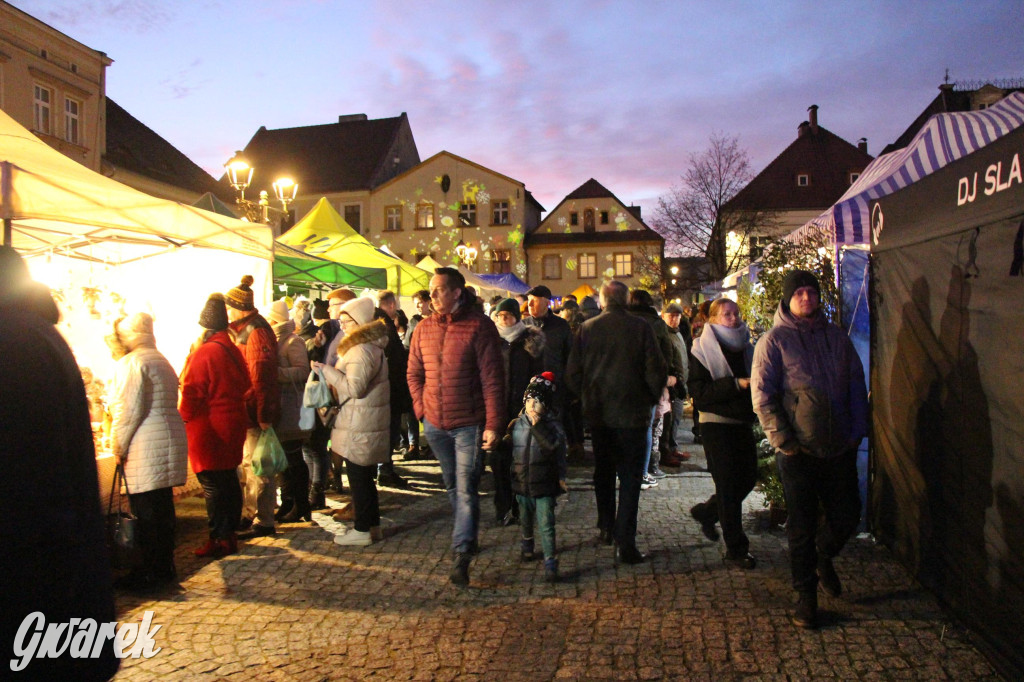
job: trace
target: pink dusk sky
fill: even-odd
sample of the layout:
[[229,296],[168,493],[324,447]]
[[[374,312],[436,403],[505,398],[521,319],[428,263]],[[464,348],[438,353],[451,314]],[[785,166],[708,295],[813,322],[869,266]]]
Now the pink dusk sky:
[[568,193],[593,176],[626,203],[641,204],[648,219],[656,201],[678,182],[689,154],[704,149],[712,132],[737,135],[758,172],[791,143],[811,104],[819,105],[819,124],[852,143],[865,136],[873,156],[899,135],[935,96],[948,68],[951,80],[1019,79],[1024,76],[1024,7],[1020,0],[717,2],[434,1],[232,0],[13,0],[12,4],[115,61],[107,70],[107,95],[217,178],[234,150],[243,148],[259,127],[280,128],[336,122],[339,114],[364,113],[371,118],[391,117],[407,111],[421,159],[445,149],[523,182],[549,211]]

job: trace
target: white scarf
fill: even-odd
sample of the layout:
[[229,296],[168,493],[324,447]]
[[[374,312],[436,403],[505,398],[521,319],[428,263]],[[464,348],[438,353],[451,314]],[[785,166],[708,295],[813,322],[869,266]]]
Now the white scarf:
[[[714,380],[734,376],[722,350],[722,345],[732,351],[743,351],[745,366],[749,374],[752,362],[753,348],[749,342],[750,334],[746,324],[741,322],[738,327],[732,328],[715,324],[707,324],[702,334],[693,342],[692,351],[693,355],[709,372]],[[707,333],[709,328],[713,333]]]
[[505,327],[496,324],[499,335],[507,342],[511,343],[517,339],[526,330],[526,326],[522,320],[519,320],[516,324]]

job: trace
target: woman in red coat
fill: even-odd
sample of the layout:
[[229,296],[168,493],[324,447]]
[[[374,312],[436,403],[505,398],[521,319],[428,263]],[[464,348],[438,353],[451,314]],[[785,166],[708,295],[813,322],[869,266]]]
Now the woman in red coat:
[[241,514],[242,496],[236,469],[241,464],[243,448],[249,423],[244,397],[251,385],[244,358],[229,336],[225,303],[222,294],[214,294],[209,297],[198,322],[205,330],[186,361],[181,378],[182,389],[179,410],[185,422],[190,464],[203,488],[209,522],[210,534],[207,543],[193,552],[198,556],[216,558],[237,552],[236,533]]

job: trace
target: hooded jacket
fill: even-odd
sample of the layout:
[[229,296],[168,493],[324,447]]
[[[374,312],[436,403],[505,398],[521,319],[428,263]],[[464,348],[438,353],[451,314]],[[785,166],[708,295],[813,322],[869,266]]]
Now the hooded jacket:
[[334,391],[341,407],[331,433],[331,450],[357,465],[366,466],[388,462],[390,455],[390,386],[388,376],[388,361],[385,355],[389,334],[384,322],[377,320],[357,327],[343,338],[338,347],[339,359],[335,367],[325,366],[323,370],[325,378]]
[[828,322],[820,312],[811,318],[805,319],[794,316],[783,302],[774,315],[774,325],[755,346],[751,380],[753,407],[772,446],[779,450],[799,450],[818,457],[836,456],[856,447],[867,432],[867,409],[866,386],[861,361],[849,338],[836,326]]
[[177,409],[178,395],[178,378],[171,365],[157,349],[152,333],[133,333],[121,327],[117,332],[127,353],[115,365],[109,408],[112,419],[112,453],[125,457],[124,470],[129,493],[136,494],[185,484],[187,474],[187,441],[184,423]]
[[436,312],[419,323],[410,348],[407,377],[417,418],[425,418],[437,428],[444,430],[480,425],[501,435],[505,426],[505,376],[501,352],[501,341],[493,321],[467,304],[463,304],[447,316]]
[[249,374],[240,350],[232,343],[227,330],[213,334],[189,355],[182,372],[179,411],[185,422],[188,442],[188,457],[194,472],[233,469],[241,463],[246,433],[249,423],[244,399],[250,388]]
[[281,414],[279,422],[275,427],[275,432],[281,443],[303,439],[308,436],[311,431],[299,429],[299,422],[304,392],[305,381],[310,373],[308,357],[304,340],[294,333],[295,325],[293,319],[272,326],[277,342],[278,376],[281,398]]

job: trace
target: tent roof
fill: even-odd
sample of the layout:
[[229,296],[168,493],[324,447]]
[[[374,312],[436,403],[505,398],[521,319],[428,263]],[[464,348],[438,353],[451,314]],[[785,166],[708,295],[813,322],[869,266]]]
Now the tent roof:
[[428,287],[430,273],[381,251],[356,232],[330,204],[326,198],[321,198],[310,212],[278,239],[278,243],[293,247],[302,252],[339,263],[367,268],[382,268],[387,270],[387,288],[403,296],[409,296],[417,291]]
[[64,254],[97,262],[124,263],[185,246],[198,246],[221,249],[272,259],[273,235],[269,227],[219,215],[195,207],[157,198],[121,184],[81,165],[48,146],[4,112],[0,110],[0,217],[11,222],[12,246],[28,255],[59,249]]
[[824,229],[833,234],[837,245],[867,242],[870,204],[874,200],[892,193],[981,148],[1024,124],[1024,93],[1016,92],[985,110],[958,113],[938,114],[932,117],[907,147],[875,159],[837,203],[786,238],[797,239],[810,229]]

